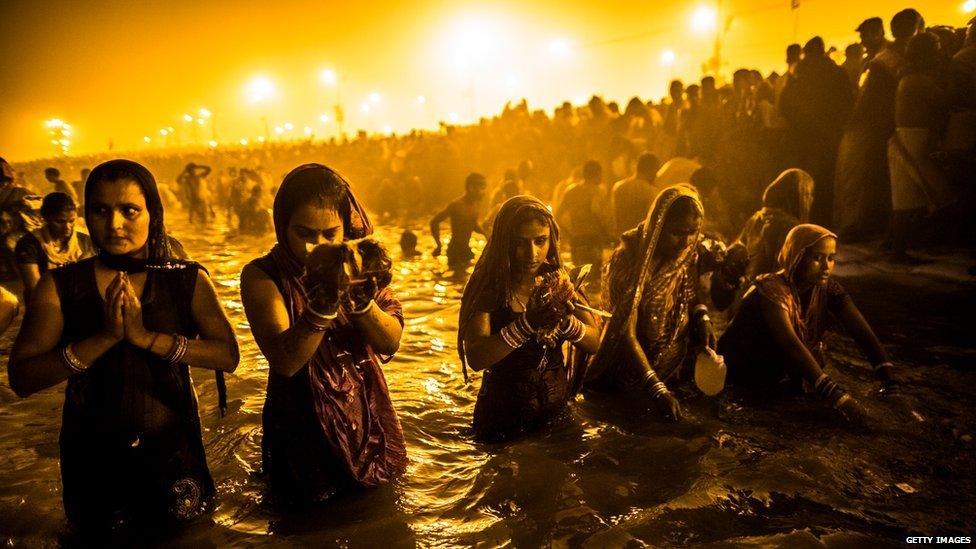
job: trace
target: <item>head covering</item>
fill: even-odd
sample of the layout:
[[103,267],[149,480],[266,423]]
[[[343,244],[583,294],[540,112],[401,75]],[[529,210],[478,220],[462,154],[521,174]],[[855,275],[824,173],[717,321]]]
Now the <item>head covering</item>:
[[[608,305],[614,314],[606,328],[603,344],[592,362],[592,375],[597,376],[609,366],[634,361],[642,368],[655,370],[664,380],[675,370],[662,371],[665,367],[678,365],[660,363],[658,359],[673,350],[695,290],[696,281],[692,267],[697,264],[698,254],[696,244],[691,245],[676,258],[655,272],[653,261],[665,222],[672,208],[680,201],[691,201],[695,210],[704,216],[704,209],[696,189],[687,185],[676,185],[664,189],[656,198],[645,219],[635,230],[624,234],[622,247],[614,254],[607,272]],[[649,325],[641,333],[654,335],[654,341],[647,341],[647,352],[637,341],[637,322],[641,307],[649,307],[655,311],[651,318],[644,319]]]
[[303,262],[293,254],[288,245],[287,231],[291,217],[299,208],[310,203],[316,203],[322,206],[334,207],[342,219],[344,228],[343,239],[348,240],[361,238],[373,234],[373,227],[365,210],[359,203],[352,192],[348,181],[329,167],[316,163],[311,163],[296,167],[285,176],[275,196],[273,206],[273,219],[277,242],[271,253],[280,256],[282,266],[286,268],[288,276],[299,277],[304,270]]
[[836,234],[820,226],[812,224],[801,224],[794,227],[788,234],[778,257],[779,264],[787,278],[791,281],[799,265],[802,261],[808,249],[827,237],[837,238]]
[[[336,466],[361,486],[374,486],[390,479],[405,467],[407,460],[403,436],[379,362],[391,360],[392,356],[377,356],[350,319],[344,307],[340,307],[337,319],[307,363],[308,380],[314,411],[325,440],[336,459]],[[309,301],[303,281],[305,266],[291,251],[287,243],[287,228],[291,217],[300,207],[310,204],[335,208],[344,222],[344,240],[361,238],[372,234],[373,228],[365,211],[355,198],[347,181],[332,169],[320,164],[306,164],[296,168],[286,175],[275,197],[273,215],[277,242],[269,254],[257,261],[266,264],[262,268],[276,280],[292,325],[300,319]],[[377,307],[402,322],[402,308],[389,286],[378,291],[374,299]],[[274,458],[288,460],[288,455]]]
[[[93,169],[86,180],[84,194],[86,224],[91,227],[91,217],[92,196],[97,185],[104,181],[130,180],[138,185],[143,193],[150,218],[148,239],[146,244],[147,250],[146,265],[159,266],[170,262],[173,257],[173,251],[165,229],[163,204],[160,197],[155,179],[149,170],[140,164],[126,159],[115,159],[100,164]],[[112,261],[113,257],[103,251],[99,254],[104,260]],[[93,241],[97,248],[98,243]]]
[[526,219],[526,213],[540,216],[548,222],[550,233],[550,245],[546,262],[550,269],[561,269],[562,265],[559,255],[559,230],[552,214],[544,203],[534,197],[526,195],[520,195],[511,198],[504,202],[494,220],[489,238],[463,291],[459,315],[458,338],[457,348],[465,379],[467,379],[463,337],[466,329],[475,314],[497,310],[506,305],[511,293],[512,274],[511,257],[511,242],[520,222]]
[[797,218],[801,222],[807,220],[812,203],[802,200],[806,197],[812,200],[814,183],[812,176],[801,169],[792,168],[784,171],[771,183],[766,188],[763,195],[763,207],[768,208],[778,208]]
[[817,349],[821,343],[825,325],[824,312],[828,289],[821,285],[816,285],[809,289],[810,294],[804,305],[800,295],[800,288],[793,279],[808,250],[818,242],[828,237],[837,238],[835,234],[824,228],[813,224],[802,224],[794,227],[788,234],[779,255],[778,259],[781,269],[776,272],[759,276],[754,283],[755,290],[766,299],[776,304],[785,311],[795,332],[808,348],[812,350]]
[[10,182],[14,181],[15,177],[15,173],[11,165],[4,159],[0,157],[0,183],[6,182]]

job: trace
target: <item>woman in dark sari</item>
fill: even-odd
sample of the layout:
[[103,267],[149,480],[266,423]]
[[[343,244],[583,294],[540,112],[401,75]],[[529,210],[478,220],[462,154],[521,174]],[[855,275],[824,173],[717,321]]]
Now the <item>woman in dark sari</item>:
[[389,277],[389,263],[365,283],[341,289],[337,281],[344,265],[328,259],[328,249],[341,249],[342,243],[372,235],[373,227],[342,176],[318,163],[297,167],[285,177],[274,199],[273,214],[277,243],[269,253],[249,263],[242,272],[241,292],[246,314],[254,337],[270,366],[267,394],[263,415],[263,463],[277,504],[300,505],[324,501],[341,489],[374,486],[388,482],[405,469],[407,458],[403,435],[380,364],[389,361],[398,348],[403,325],[401,305],[392,290],[377,283],[377,278]]
[[725,358],[731,384],[757,391],[764,396],[787,389],[797,390],[802,386],[816,393],[851,421],[862,422],[866,414],[858,403],[825,374],[825,334],[830,316],[839,321],[865,354],[884,383],[884,392],[896,390],[892,377],[892,365],[878,339],[842,286],[830,276],[833,269],[837,242],[835,234],[817,225],[801,224],[790,231],[779,255],[780,270],[759,277],[745,294],[740,307],[719,342],[719,351]]
[[212,509],[214,486],[204,454],[196,399],[188,366],[231,372],[238,366],[238,344],[206,271],[197,263],[174,259],[164,225],[162,204],[152,175],[142,165],[126,160],[111,160],[93,169],[85,186],[85,218],[99,255],[44,273],[32,294],[24,324],[12,351],[9,372],[11,387],[22,397],[67,380],[60,445],[64,508],[71,524],[81,530],[101,531],[133,525],[156,526],[186,522]]
[[571,283],[560,261],[558,250],[559,231],[550,211],[541,201],[529,196],[517,196],[506,200],[495,219],[489,239],[463,292],[459,320],[458,350],[466,378],[468,365],[484,374],[474,413],[473,428],[476,439],[489,442],[503,441],[539,428],[561,417],[568,403],[577,392],[582,371],[580,360],[565,360],[562,343],[568,341],[585,353],[594,353],[599,343],[599,327],[593,315],[573,306],[586,300]]
[[743,228],[737,241],[730,249],[731,253],[735,253],[734,249],[739,246],[743,247],[748,256],[747,279],[751,280],[760,275],[778,270],[777,257],[788,232],[797,225],[808,221],[810,211],[813,202],[814,184],[813,178],[803,170],[792,168],[784,171],[765,189],[762,202],[764,206],[750,217]]
[[719,264],[700,245],[704,212],[696,190],[687,185],[675,185],[661,191],[643,222],[636,228],[624,234],[608,265],[606,305],[613,315],[606,329],[599,351],[590,363],[587,373],[586,388],[602,391],[647,391],[662,415],[673,420],[680,419],[680,405],[665,383],[674,383],[685,375],[682,366],[690,346],[714,345],[714,337],[704,301],[699,292],[699,279],[709,265]]

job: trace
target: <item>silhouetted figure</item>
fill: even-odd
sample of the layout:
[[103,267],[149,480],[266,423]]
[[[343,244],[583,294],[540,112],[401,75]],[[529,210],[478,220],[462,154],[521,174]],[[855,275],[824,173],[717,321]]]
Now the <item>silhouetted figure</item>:
[[895,113],[896,129],[888,144],[888,162],[891,179],[892,223],[892,249],[894,262],[915,263],[915,259],[907,254],[910,233],[917,233],[926,214],[932,213],[949,202],[950,194],[947,177],[931,157],[937,136],[941,135],[948,121],[950,104],[941,69],[938,37],[928,32],[915,35],[909,42],[906,52],[906,62],[896,94]]
[[594,272],[601,272],[603,261],[603,249],[611,239],[607,226],[611,214],[607,210],[607,194],[602,184],[602,167],[598,162],[591,160],[584,164],[582,172],[582,182],[574,184],[568,188],[561,202],[554,210],[557,222],[568,237],[572,253],[573,262],[577,266],[591,263]]
[[432,237],[435,243],[433,254],[435,257],[441,255],[440,223],[449,219],[451,228],[451,235],[447,251],[447,260],[449,268],[456,271],[466,269],[475,255],[470,248],[470,239],[473,232],[484,234],[480,221],[483,201],[487,187],[487,182],[483,175],[476,173],[470,173],[465,180],[466,191],[463,196],[451,202],[447,207],[432,218],[429,225]]
[[653,185],[660,162],[656,156],[651,153],[644,153],[638,159],[635,174],[614,184],[611,193],[611,208],[613,213],[614,231],[617,236],[628,230],[637,226],[644,218],[653,198]]
[[811,174],[817,183],[811,217],[815,221],[826,225],[831,224],[833,205],[834,175],[840,140],[853,105],[853,89],[844,72],[825,53],[823,40],[816,36],[804,45],[804,55],[797,67],[795,80],[788,82],[780,99],[780,110],[789,123],[798,151],[798,166]]

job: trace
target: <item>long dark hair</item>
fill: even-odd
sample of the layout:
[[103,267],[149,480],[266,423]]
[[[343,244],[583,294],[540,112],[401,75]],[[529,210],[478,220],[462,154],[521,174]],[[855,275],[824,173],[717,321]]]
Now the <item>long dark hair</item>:
[[133,181],[139,186],[145,199],[150,218],[147,246],[147,265],[157,265],[173,259],[173,251],[164,225],[164,210],[155,179],[149,170],[137,162],[125,159],[115,159],[100,164],[93,169],[86,180],[84,193],[85,213],[86,223],[90,224],[92,196],[97,185],[103,182],[113,182],[123,180]]
[[539,221],[548,225],[550,232],[550,244],[546,263],[550,269],[562,269],[559,253],[559,230],[552,214],[544,203],[531,196],[522,195],[509,198],[502,206],[494,220],[489,238],[463,291],[459,315],[458,336],[458,352],[466,379],[466,362],[463,339],[466,329],[476,313],[493,311],[505,307],[511,293],[512,279],[512,240],[519,226],[528,221]]
[[291,217],[297,209],[306,204],[313,203],[323,207],[335,208],[343,222],[345,240],[361,238],[373,233],[373,227],[365,211],[360,205],[351,191],[349,183],[334,170],[321,164],[312,163],[298,166],[285,176],[275,196],[273,207],[273,218],[278,244],[287,245],[287,229]]

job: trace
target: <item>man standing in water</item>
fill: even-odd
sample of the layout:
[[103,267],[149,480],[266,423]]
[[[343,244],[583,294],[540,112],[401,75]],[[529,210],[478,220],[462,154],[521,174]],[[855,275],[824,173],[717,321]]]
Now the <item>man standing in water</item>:
[[569,237],[572,253],[572,258],[575,265],[591,264],[594,272],[601,273],[603,248],[611,240],[606,229],[608,216],[605,212],[607,203],[606,192],[602,184],[602,167],[597,161],[589,160],[584,165],[582,171],[583,181],[570,187],[555,211],[557,224],[565,230]]
[[453,201],[443,210],[434,216],[430,222],[430,230],[435,243],[434,256],[440,256],[442,249],[440,235],[440,223],[449,218],[451,227],[451,236],[447,251],[448,266],[453,270],[457,271],[466,268],[474,257],[474,253],[470,250],[470,239],[473,232],[485,235],[479,220],[483,200],[486,192],[487,182],[483,174],[471,173],[465,179],[466,192],[463,196]]

